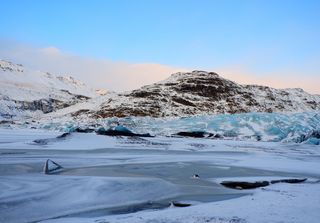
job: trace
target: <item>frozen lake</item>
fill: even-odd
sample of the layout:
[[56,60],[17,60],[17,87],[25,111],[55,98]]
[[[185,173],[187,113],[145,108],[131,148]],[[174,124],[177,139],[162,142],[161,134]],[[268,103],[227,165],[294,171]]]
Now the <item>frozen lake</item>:
[[[283,143],[269,143],[203,139],[158,137],[150,138],[112,137],[81,133],[74,133],[62,139],[54,138],[62,133],[36,130],[18,130],[0,129],[0,222],[36,222],[41,221],[60,222],[154,222],[199,222],[256,222],[259,218],[259,209],[265,214],[269,212],[268,218],[263,218],[267,221],[281,220],[285,222],[301,222],[301,213],[307,213],[309,222],[316,222],[319,217],[320,198],[313,197],[320,194],[320,155],[319,146]],[[271,186],[266,188],[279,188],[269,195],[270,199],[283,199],[276,191],[284,190],[288,194],[292,193],[291,202],[296,203],[295,196],[304,202],[305,208],[287,206],[287,213],[279,217],[272,214],[274,206],[269,203],[277,204],[267,199],[259,200],[259,196],[264,196],[266,192],[260,188],[255,190],[235,190],[226,188],[219,184],[219,179],[231,179],[236,177],[245,179],[255,177],[280,179],[286,177],[309,178],[306,183],[294,185],[283,184]],[[251,214],[233,206],[240,202],[246,203],[252,197],[258,197],[256,215]],[[48,158],[65,167],[60,171],[49,175],[43,174],[43,165]],[[190,207],[172,208],[171,201],[192,205]],[[218,205],[223,210],[218,213],[207,211]],[[37,139],[47,139],[45,144],[33,143]],[[305,196],[299,197],[294,193],[305,194]],[[294,215],[294,221],[287,216]],[[201,178],[193,178],[196,173]],[[308,195],[313,201],[307,201]],[[169,220],[164,216],[173,216]],[[232,215],[228,212],[234,208]],[[208,213],[207,217],[201,211]],[[265,210],[261,209],[265,204]]]

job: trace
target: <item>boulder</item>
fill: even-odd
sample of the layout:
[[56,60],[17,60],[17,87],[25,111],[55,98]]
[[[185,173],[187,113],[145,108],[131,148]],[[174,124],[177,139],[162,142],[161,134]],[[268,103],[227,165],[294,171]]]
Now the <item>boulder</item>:
[[63,167],[57,163],[49,159],[47,159],[47,161],[45,163],[43,170],[44,174],[50,174],[62,169],[63,169]]

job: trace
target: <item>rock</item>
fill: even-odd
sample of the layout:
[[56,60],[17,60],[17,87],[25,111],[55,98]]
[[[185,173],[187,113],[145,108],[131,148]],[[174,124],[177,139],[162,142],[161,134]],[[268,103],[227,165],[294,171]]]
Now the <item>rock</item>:
[[226,79],[213,72],[196,71],[173,74],[167,79],[160,82],[145,86],[129,92],[113,95],[104,102],[97,111],[92,111],[92,117],[100,118],[138,116],[165,117],[170,117],[174,116],[181,117],[193,115],[214,114],[228,114],[251,112],[284,112],[302,110],[320,110],[320,96],[309,94],[300,89],[276,89],[264,86],[252,85],[242,85]]
[[214,137],[216,139],[222,139],[223,137],[223,136],[219,134],[215,134]]
[[179,207],[187,207],[191,206],[191,204],[178,202],[176,201],[172,201],[170,204],[170,206]]
[[313,130],[309,137],[311,137],[315,138],[320,139],[320,130]]
[[1,120],[0,122],[0,126],[2,124],[15,124],[15,122],[11,120]]
[[47,145],[49,143],[50,139],[37,139],[33,141],[35,143],[39,145]]
[[45,164],[43,170],[45,174],[49,174],[55,172],[55,171],[63,169],[63,167],[57,163],[49,159],[45,162]]
[[74,129],[73,132],[84,133],[90,133],[94,132],[94,129],[88,128],[83,128],[85,129],[81,128],[77,127],[79,128]]
[[194,178],[196,178],[197,179],[201,177],[197,174],[195,174],[191,177]]
[[57,139],[66,138],[66,137],[71,135],[71,133],[64,133],[56,137]]

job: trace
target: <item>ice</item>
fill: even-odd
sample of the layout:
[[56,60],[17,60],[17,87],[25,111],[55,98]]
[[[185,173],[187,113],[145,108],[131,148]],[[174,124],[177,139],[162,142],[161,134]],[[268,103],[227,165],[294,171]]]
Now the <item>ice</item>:
[[[91,133],[72,133],[65,139],[49,141],[47,145],[38,145],[31,142],[35,139],[57,138],[58,132],[22,129],[1,129],[0,135],[0,222],[15,223],[40,221],[47,222],[135,222],[145,223],[149,222],[164,223],[182,222],[192,223],[201,222],[239,223],[272,222],[297,223],[303,222],[317,223],[319,218],[320,178],[319,146],[292,143],[219,140],[192,138],[172,138],[160,136],[152,138],[111,137],[98,135]],[[223,179],[268,180],[286,178],[309,178],[306,182],[299,184],[278,184],[250,191],[232,190],[218,184]],[[64,167],[61,171],[49,175],[43,174],[43,165],[48,158]],[[179,208],[168,208],[171,201],[193,204],[189,207]],[[200,178],[192,178],[197,174]]]
[[27,222],[53,218],[55,217],[98,209],[127,205],[131,203],[138,203],[161,198],[165,198],[167,194],[175,192],[175,187],[163,181],[140,178],[130,179],[132,178],[110,177],[89,177],[77,176],[73,177],[67,176],[42,176],[33,174],[26,177],[18,176],[20,177],[2,177],[2,182],[0,182],[0,222]]
[[162,118],[140,117],[98,119],[93,122],[67,120],[66,122],[55,122],[45,121],[38,126],[39,128],[52,129],[69,132],[80,126],[102,126],[106,128],[113,126],[117,123],[128,128],[132,131],[138,133],[148,133],[159,136],[170,136],[182,131],[203,131],[220,135],[227,139],[256,141],[279,142],[288,142],[303,143],[319,145],[320,139],[320,112],[304,112],[302,113],[253,113],[231,114],[196,116],[177,118]]

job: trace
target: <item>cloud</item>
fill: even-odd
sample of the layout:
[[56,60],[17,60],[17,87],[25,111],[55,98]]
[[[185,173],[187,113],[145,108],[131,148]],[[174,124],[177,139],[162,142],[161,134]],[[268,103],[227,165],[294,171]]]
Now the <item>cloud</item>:
[[215,70],[225,78],[236,82],[242,84],[252,84],[269,86],[274,88],[278,88],[282,89],[287,88],[301,88],[310,93],[316,94],[320,94],[320,90],[319,85],[317,82],[317,75],[314,70],[309,72],[295,71],[289,69],[285,69],[265,72],[261,72],[255,71],[244,65],[232,65],[234,66],[222,67]]
[[32,69],[46,71],[59,75],[71,75],[93,87],[117,91],[123,91],[135,89],[145,85],[153,83],[164,79],[170,76],[170,74],[181,71],[187,71],[186,69],[173,67],[154,63],[146,63],[136,64],[125,62],[115,61],[104,59],[99,59],[83,57],[64,51],[52,46],[44,48],[38,48],[31,46],[20,44],[10,41],[0,41],[0,58],[24,65]]
[[42,48],[39,49],[40,52],[46,55],[60,55],[63,53],[60,51],[61,50],[55,47],[51,46],[50,47]]
[[[17,63],[22,64],[33,69],[47,71],[59,75],[71,75],[93,87],[117,91],[123,91],[135,89],[164,79],[170,76],[170,74],[177,72],[190,71],[190,69],[175,67],[154,63],[139,63],[139,64],[103,59],[99,59],[79,56],[59,49],[53,46],[43,48],[39,48],[11,41],[0,40],[0,59],[5,59]],[[277,88],[302,88],[308,92],[320,94],[320,89],[316,80],[319,76],[316,72],[319,61],[313,61],[314,66],[309,66],[309,70],[300,71],[287,69],[277,70],[254,70],[252,65],[242,60],[242,64],[223,66],[225,67],[215,67],[209,71],[217,72],[226,78],[242,84],[254,84],[265,85]]]

